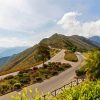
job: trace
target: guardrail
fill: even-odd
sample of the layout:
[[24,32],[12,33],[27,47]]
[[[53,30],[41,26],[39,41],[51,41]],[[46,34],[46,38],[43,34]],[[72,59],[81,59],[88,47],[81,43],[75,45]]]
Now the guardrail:
[[[73,87],[74,86],[78,85],[79,84],[85,80],[83,79],[76,78],[76,79],[66,84],[61,87],[50,92],[50,93],[52,97],[51,98],[56,96],[63,91],[63,90],[68,88],[68,89]],[[44,95],[43,96],[43,100],[46,100],[47,94],[46,94]]]

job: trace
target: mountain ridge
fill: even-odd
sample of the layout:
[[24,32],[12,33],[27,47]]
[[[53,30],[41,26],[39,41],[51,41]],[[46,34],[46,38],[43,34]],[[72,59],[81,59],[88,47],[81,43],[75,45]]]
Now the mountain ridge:
[[48,38],[45,38],[38,43],[39,44],[32,46],[34,47],[29,48],[22,52],[16,55],[13,59],[8,62],[3,66],[2,67],[1,69],[0,67],[0,71],[5,71],[11,69],[23,68],[21,69],[28,67],[28,68],[33,66],[35,62],[34,55],[37,49],[38,45],[44,44],[42,45],[50,46],[52,48],[64,49],[68,49],[72,47],[77,47],[77,50],[82,52],[85,51],[96,49],[100,48],[99,47],[93,43],[88,39],[84,37],[75,35],[71,36],[66,36],[61,34],[57,34],[57,33]]

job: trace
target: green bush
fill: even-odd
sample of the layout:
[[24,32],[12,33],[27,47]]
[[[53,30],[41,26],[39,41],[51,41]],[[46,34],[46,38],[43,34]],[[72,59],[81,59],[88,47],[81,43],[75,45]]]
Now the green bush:
[[58,71],[54,71],[53,73],[52,71],[52,76],[58,75],[60,73]]
[[[59,94],[55,97],[51,98],[51,94],[50,93],[46,96],[45,100],[100,100],[100,81],[92,82],[94,81],[90,82],[83,82],[83,83],[78,85],[78,86],[73,87],[69,89],[67,88],[68,89],[63,89],[60,94]],[[42,95],[39,95],[38,91],[37,93],[36,91],[36,96],[33,96],[34,92],[33,94],[32,90],[30,90],[26,92],[26,91],[25,89],[23,94],[22,92],[22,95],[19,96],[19,95],[13,97],[13,100],[30,100],[28,97],[27,93],[30,94],[31,97],[32,95],[31,100],[44,100]],[[19,99],[16,99],[17,98]]]
[[89,80],[95,80],[100,79],[100,51],[91,51],[93,52],[89,52],[87,55],[87,59],[85,61],[83,66],[77,71],[76,72],[77,76],[78,74],[79,76],[84,74],[85,72],[87,77]]
[[12,85],[13,85],[18,82],[16,79],[11,79],[7,81],[9,82],[8,83]]
[[20,90],[21,88],[21,84],[19,83],[15,83],[14,86],[14,90]]
[[0,85],[0,94],[3,95],[11,91],[12,89],[11,85],[7,84],[4,84]]
[[[67,89],[63,90],[63,92],[57,96],[58,99],[57,100],[100,100],[100,88],[99,84],[100,86],[100,81],[96,81],[98,82],[85,82],[81,84],[70,89]],[[55,100],[57,99],[53,99]]]
[[36,81],[38,82],[42,82],[44,80],[40,77],[36,77]]
[[86,73],[84,69],[82,68],[77,70],[76,71],[76,75],[80,77],[81,76],[85,75]]

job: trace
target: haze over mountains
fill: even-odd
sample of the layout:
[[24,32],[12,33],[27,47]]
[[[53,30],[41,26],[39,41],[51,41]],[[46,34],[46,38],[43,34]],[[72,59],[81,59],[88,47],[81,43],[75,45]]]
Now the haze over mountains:
[[95,42],[100,44],[100,36],[92,36],[94,37],[90,37],[89,39]]
[[0,48],[0,66],[4,66],[2,65],[4,64],[8,61],[13,57],[16,55],[14,54],[17,54],[23,51],[29,47],[14,47],[12,48]]
[[29,47],[14,47],[12,48],[0,48],[0,58],[4,57],[11,56],[14,54],[18,54],[18,53],[23,51]]
[[18,54],[10,60],[0,68],[0,71],[5,71],[11,69],[16,69],[20,68],[23,69],[27,67],[32,67],[36,62],[34,58],[34,55],[37,55],[35,54],[38,46],[39,45],[43,44],[49,46],[53,48],[63,49],[67,49],[75,46],[76,48],[77,46],[77,50],[81,52],[81,51],[85,51],[90,50],[97,49],[99,48],[98,45],[95,44],[88,39],[84,37],[76,35],[71,36],[67,36],[59,34],[55,33],[57,34],[55,34],[48,38],[46,38],[40,41],[40,43]]

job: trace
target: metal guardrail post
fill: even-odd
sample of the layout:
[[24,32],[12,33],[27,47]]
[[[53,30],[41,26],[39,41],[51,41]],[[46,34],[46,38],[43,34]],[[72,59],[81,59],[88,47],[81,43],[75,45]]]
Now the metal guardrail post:
[[[69,83],[63,86],[62,87],[55,90],[50,93],[54,96],[57,96],[57,90],[63,89],[64,88],[65,90],[66,86],[67,85],[69,85],[72,89],[74,82],[76,82],[76,86],[77,85],[80,84],[79,80],[80,79],[76,78],[76,81],[75,80],[70,82],[71,83]],[[48,95],[44,95],[43,98],[43,100],[46,100],[46,96]],[[84,81],[84,79],[81,80]]]
[[76,82],[77,86],[79,84],[78,79],[77,77]]
[[46,100],[46,95],[44,95],[43,98],[43,100]]
[[55,90],[54,94],[55,93],[54,95],[56,96],[57,92],[56,94],[57,91]]
[[71,89],[73,85],[72,82],[72,80],[71,83],[70,82],[71,85]]

